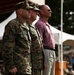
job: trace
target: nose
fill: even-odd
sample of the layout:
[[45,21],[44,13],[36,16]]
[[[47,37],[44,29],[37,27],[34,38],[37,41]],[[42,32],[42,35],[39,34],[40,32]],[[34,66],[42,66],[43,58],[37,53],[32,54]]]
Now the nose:
[[51,9],[50,12],[51,13],[52,13]]
[[47,10],[51,13],[53,12],[51,10]]

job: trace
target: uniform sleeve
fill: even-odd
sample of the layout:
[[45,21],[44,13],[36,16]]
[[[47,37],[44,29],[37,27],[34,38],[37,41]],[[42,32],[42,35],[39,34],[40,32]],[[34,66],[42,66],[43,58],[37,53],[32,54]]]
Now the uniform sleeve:
[[15,42],[15,36],[12,30],[11,25],[13,24],[10,23],[6,25],[5,30],[2,41],[2,45],[1,49],[2,49],[3,60],[5,65],[7,69],[11,69],[11,68],[15,67],[13,57],[14,50]]

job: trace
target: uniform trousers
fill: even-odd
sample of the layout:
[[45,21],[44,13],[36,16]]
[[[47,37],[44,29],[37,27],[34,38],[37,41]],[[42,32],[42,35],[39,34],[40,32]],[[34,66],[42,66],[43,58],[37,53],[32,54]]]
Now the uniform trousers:
[[55,59],[56,55],[55,57],[55,51],[49,49],[45,49],[43,50],[44,54],[44,62],[46,66],[45,70],[44,68],[44,73],[42,74],[47,75],[55,75]]

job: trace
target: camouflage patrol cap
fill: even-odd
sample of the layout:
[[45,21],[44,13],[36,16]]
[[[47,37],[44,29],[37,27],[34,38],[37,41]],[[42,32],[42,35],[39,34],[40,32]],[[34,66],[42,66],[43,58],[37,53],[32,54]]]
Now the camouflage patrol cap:
[[28,9],[32,9],[34,7],[29,6],[28,2],[27,1],[27,0],[20,2],[15,5],[15,9],[21,9],[19,8]]
[[38,4],[28,4],[33,8],[30,10],[40,11],[39,7],[38,9]]

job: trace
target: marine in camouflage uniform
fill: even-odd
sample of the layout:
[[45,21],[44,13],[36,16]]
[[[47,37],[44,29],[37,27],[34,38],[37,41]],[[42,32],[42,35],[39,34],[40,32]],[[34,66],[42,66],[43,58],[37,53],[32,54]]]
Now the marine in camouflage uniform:
[[21,2],[16,4],[16,10],[17,18],[10,21],[5,27],[5,31],[3,36],[1,50],[2,50],[3,60],[5,68],[5,71],[6,75],[13,75],[11,74],[15,75],[13,74],[18,75],[25,75],[29,74],[30,75],[31,73],[31,58],[30,49],[31,43],[31,39],[29,31],[28,24],[26,21],[30,16],[29,10],[31,7],[27,5],[25,1]]
[[43,70],[43,48],[42,44],[39,33],[38,32],[34,25],[32,25],[32,23],[35,19],[36,21],[37,12],[38,14],[39,10],[36,5],[37,4],[30,4],[33,8],[29,11],[31,11],[31,16],[28,20],[29,25],[29,29],[31,37],[31,57],[32,61],[31,59],[32,63],[32,75],[41,75],[41,71]]

